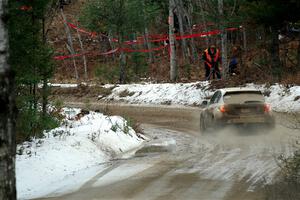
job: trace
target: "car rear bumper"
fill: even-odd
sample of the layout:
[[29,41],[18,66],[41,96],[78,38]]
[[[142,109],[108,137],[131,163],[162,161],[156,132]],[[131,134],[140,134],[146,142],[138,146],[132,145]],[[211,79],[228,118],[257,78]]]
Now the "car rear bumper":
[[269,115],[253,115],[249,116],[223,116],[216,120],[220,124],[229,124],[227,125],[234,124],[274,124],[275,122],[275,120],[273,116]]

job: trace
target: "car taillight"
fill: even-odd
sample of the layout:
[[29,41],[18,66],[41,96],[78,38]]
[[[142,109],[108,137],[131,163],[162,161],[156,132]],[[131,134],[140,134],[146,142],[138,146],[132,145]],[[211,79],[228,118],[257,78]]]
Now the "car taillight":
[[226,109],[225,105],[221,105],[219,108],[219,110],[223,113],[227,112],[226,111]]
[[271,106],[268,104],[264,104],[264,112],[270,112],[271,110]]

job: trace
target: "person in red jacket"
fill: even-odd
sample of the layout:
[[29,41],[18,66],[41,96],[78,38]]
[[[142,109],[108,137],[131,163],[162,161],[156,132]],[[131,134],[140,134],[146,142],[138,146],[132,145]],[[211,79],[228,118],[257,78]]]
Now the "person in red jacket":
[[205,76],[206,80],[210,80],[210,79],[212,76],[214,80],[216,75],[217,79],[221,79],[221,74],[219,66],[219,64],[221,61],[220,51],[213,45],[210,46],[210,47],[203,52],[202,59],[204,60],[205,72]]

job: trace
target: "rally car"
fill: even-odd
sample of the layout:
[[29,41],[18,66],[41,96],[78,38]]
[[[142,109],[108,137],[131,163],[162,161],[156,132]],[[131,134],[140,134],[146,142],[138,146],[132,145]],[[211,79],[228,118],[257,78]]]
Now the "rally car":
[[273,115],[271,109],[270,105],[266,103],[263,95],[261,91],[255,89],[243,88],[227,88],[223,89],[219,89],[214,93],[209,101],[203,101],[202,104],[204,107],[200,115],[200,128],[203,133],[207,128],[222,127],[229,125],[263,125],[267,127],[273,128],[275,124],[275,120]]

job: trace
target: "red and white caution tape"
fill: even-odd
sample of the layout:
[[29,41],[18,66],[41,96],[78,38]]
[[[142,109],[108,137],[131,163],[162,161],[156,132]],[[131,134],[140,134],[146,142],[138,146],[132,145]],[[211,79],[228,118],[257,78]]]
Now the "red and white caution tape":
[[75,25],[71,23],[67,22],[67,24],[69,27],[74,29],[82,33],[84,33],[90,35],[92,37],[96,37],[97,33],[95,32],[90,32],[78,27],[78,26]]
[[109,55],[119,52],[117,51],[129,52],[127,53],[139,52],[144,53],[156,51],[159,51],[167,47],[167,45],[163,45],[165,46],[162,46],[150,49],[138,49],[122,48],[118,48],[111,50],[107,52],[102,53],[92,52],[88,52],[79,54],[75,54],[59,56],[55,56],[54,59],[57,60],[63,60],[71,58],[78,57],[85,55],[91,55],[95,56],[97,55],[101,55],[106,56],[104,55]]

